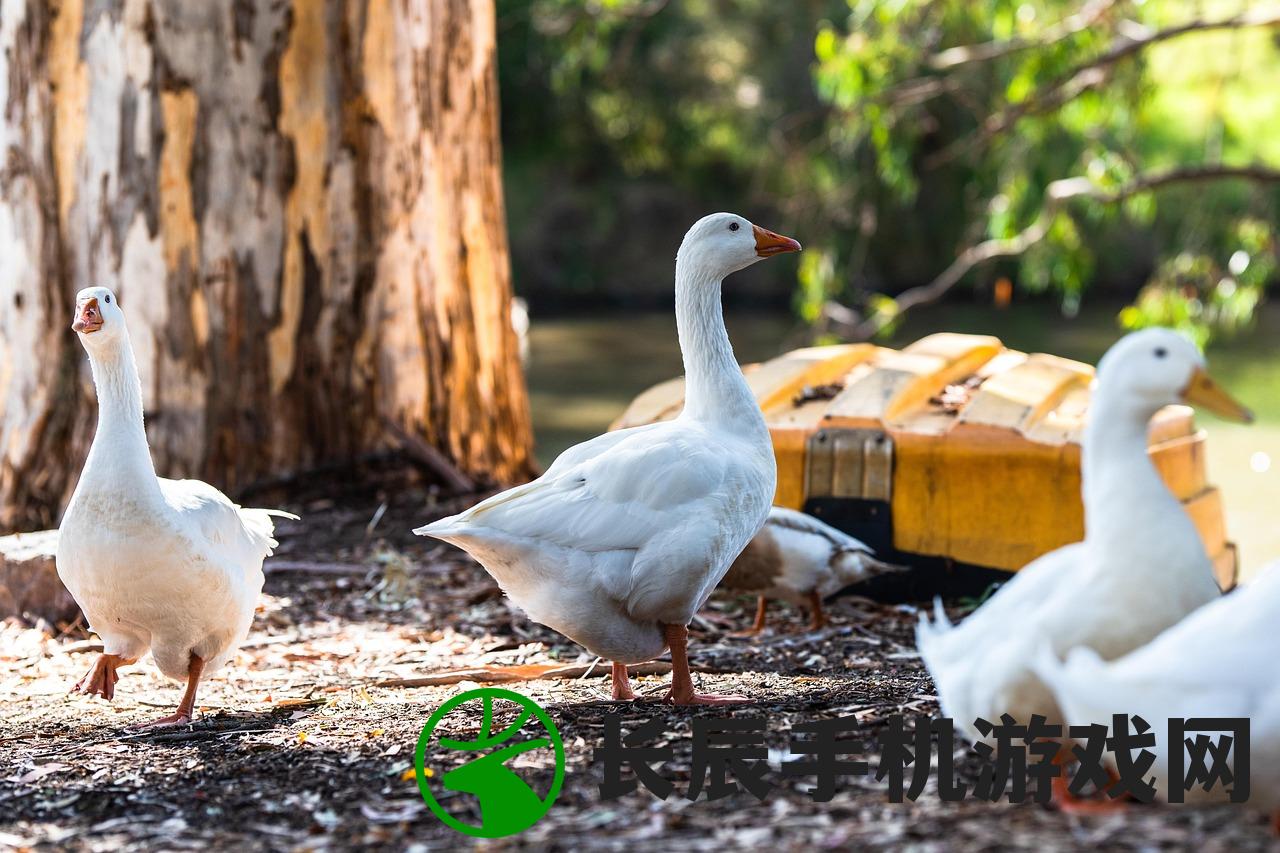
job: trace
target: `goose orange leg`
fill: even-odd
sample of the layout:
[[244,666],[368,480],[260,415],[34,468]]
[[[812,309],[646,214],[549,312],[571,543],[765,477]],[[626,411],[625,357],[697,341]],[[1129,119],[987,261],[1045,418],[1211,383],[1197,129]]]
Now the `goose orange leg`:
[[98,695],[109,701],[114,698],[114,686],[119,681],[118,667],[135,663],[136,659],[125,658],[119,655],[102,653],[97,659],[89,672],[72,687],[70,692],[88,695]]
[[808,600],[811,618],[810,625],[810,630],[815,631],[819,630],[825,627],[827,623],[827,618],[825,612],[821,595],[815,590],[808,593]]
[[629,673],[625,664],[616,661],[612,663],[612,700],[617,701],[632,701],[636,698],[629,679]]
[[[1066,814],[1081,815],[1092,815],[1113,814],[1128,809],[1123,799],[1109,797],[1103,792],[1098,792],[1102,799],[1084,799],[1077,796],[1069,790],[1069,783],[1065,774],[1065,767],[1072,759],[1070,750],[1064,747],[1054,759],[1054,763],[1063,768],[1064,773],[1053,778],[1052,783],[1052,800],[1060,811]],[[1108,768],[1110,784],[1117,782],[1119,777]]]
[[732,632],[729,636],[738,637],[750,637],[758,635],[766,628],[767,619],[768,599],[762,595],[757,597],[757,606],[755,618],[751,628],[745,630]]
[[188,677],[187,684],[175,714],[133,727],[137,730],[168,727],[189,724],[194,716],[196,692],[205,661],[193,654],[189,658]]
[[750,701],[747,697],[722,694],[700,694],[694,691],[687,655],[687,627],[682,625],[662,625],[663,633],[671,653],[672,665],[672,685],[664,701],[676,705],[704,704],[711,705],[744,703]]

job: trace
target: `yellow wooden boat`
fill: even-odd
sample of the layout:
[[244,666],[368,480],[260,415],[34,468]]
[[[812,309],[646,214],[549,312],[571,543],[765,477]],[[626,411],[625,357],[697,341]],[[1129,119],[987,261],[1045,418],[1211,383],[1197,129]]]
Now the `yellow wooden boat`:
[[[809,512],[869,543],[882,559],[916,567],[902,593],[951,593],[977,589],[1053,549],[1083,539],[1080,469],[1081,442],[1093,367],[1048,354],[1027,354],[1007,348],[995,337],[945,333],[928,336],[899,351],[867,343],[804,348],[744,369],[771,431],[778,464],[776,504]],[[1150,453],[1158,470],[1198,527],[1223,589],[1234,585],[1237,571],[1236,547],[1227,540],[1220,493],[1205,477],[1205,433],[1195,427],[1189,407],[1173,406],[1160,411],[1150,425]],[[683,405],[683,378],[676,378],[642,392],[613,426],[623,428],[675,417]]]

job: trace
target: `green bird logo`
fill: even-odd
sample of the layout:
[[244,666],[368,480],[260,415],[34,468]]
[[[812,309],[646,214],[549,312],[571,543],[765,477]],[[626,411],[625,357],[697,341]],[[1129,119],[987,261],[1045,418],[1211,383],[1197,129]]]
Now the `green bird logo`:
[[[460,832],[476,837],[496,838],[514,835],[532,826],[549,810],[560,790],[564,774],[564,751],[560,735],[549,715],[528,697],[500,688],[485,688],[466,692],[449,700],[430,717],[420,736],[415,755],[416,776],[426,804],[441,821]],[[539,749],[551,749],[555,756],[555,776],[546,794],[541,796],[510,765],[517,756]],[[472,740],[433,736],[443,720],[458,709],[476,705],[481,717],[479,732]],[[499,731],[494,731],[495,703],[512,703],[519,709],[514,720]],[[470,823],[457,814],[474,803],[478,805],[480,824]],[[429,751],[437,764],[455,764],[461,756],[464,762],[440,774],[429,768],[427,759]],[[446,797],[443,792],[468,795],[475,800],[464,797]],[[446,808],[441,799],[446,799],[452,808]]]

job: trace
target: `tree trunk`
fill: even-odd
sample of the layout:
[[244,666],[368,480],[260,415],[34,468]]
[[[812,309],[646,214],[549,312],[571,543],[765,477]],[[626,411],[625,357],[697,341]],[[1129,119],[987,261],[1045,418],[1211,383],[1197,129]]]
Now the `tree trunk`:
[[438,450],[463,472],[508,482],[530,471],[531,431],[510,312],[510,288],[500,176],[493,8],[490,0],[98,0],[7,0],[0,21],[0,144],[7,153],[0,186],[0,529],[53,524],[74,483],[94,428],[94,403],[84,355],[69,327],[75,291],[90,284],[113,287],[128,318],[143,384],[149,436],[158,470],[170,476],[198,476],[228,490],[320,463],[351,459],[412,436]]

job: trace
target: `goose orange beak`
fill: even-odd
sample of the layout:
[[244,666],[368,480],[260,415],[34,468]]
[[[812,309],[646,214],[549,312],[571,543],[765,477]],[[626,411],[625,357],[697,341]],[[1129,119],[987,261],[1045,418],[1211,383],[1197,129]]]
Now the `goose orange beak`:
[[794,239],[780,235],[758,226],[753,226],[756,250],[758,257],[767,257],[784,253],[801,251],[801,244]]
[[98,331],[104,323],[97,298],[89,298],[77,306],[77,313],[72,325],[74,331],[81,334],[87,334]]
[[1203,408],[1225,419],[1250,424],[1254,419],[1253,413],[1233,398],[1202,369],[1198,367],[1193,374],[1192,379],[1182,393],[1183,400],[1190,404]]

